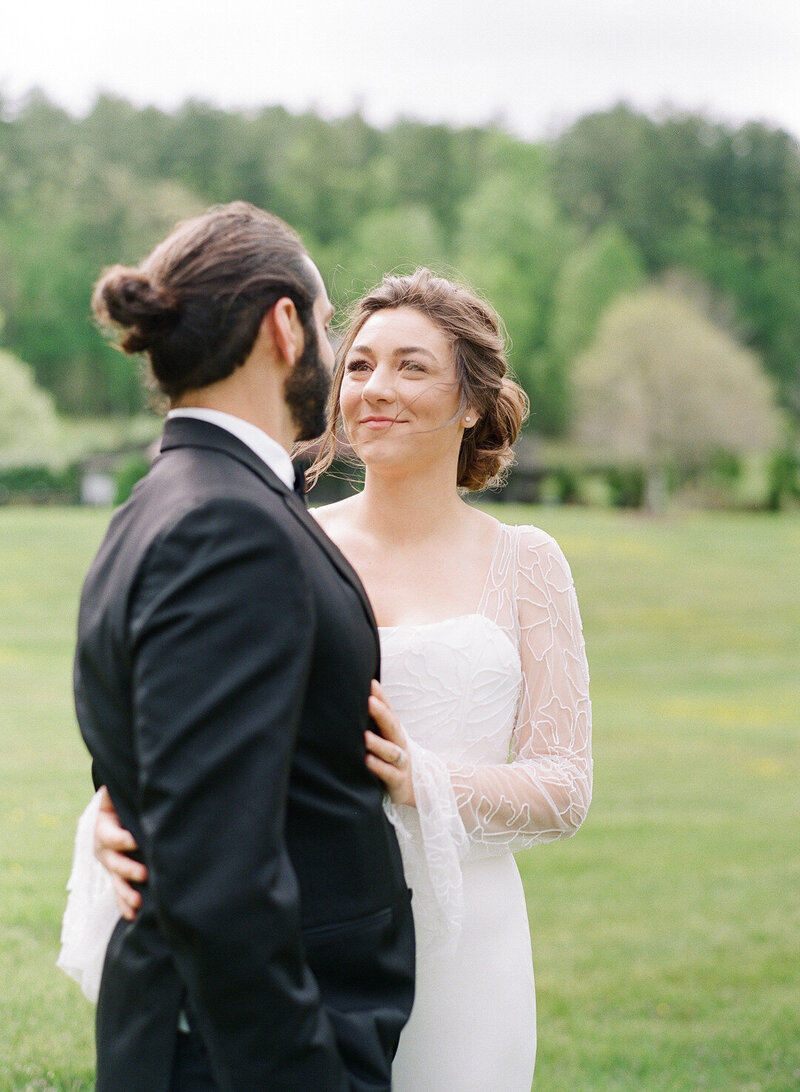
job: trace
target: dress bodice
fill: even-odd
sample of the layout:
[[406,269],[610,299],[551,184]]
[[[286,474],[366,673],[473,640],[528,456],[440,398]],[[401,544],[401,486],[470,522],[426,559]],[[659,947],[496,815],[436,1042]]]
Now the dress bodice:
[[381,628],[382,681],[391,705],[410,738],[447,762],[506,763],[521,693],[522,673],[519,652],[505,631],[483,614],[473,613],[427,624]]
[[416,807],[386,806],[398,834],[407,878],[415,893],[414,905],[419,937],[456,935],[461,915],[461,864],[571,835],[583,822],[591,796],[592,772],[588,673],[579,614],[570,569],[554,539],[537,528],[500,526],[494,555],[476,612],[432,623],[382,628],[382,681],[391,704],[408,737]]

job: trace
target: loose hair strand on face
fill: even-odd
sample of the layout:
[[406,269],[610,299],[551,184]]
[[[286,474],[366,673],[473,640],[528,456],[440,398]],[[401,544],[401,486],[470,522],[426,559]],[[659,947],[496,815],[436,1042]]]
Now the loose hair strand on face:
[[502,323],[493,308],[470,289],[420,268],[410,275],[387,274],[378,286],[354,304],[344,339],[338,351],[338,361],[329,406],[329,423],[317,455],[307,474],[312,486],[335,460],[341,419],[339,400],[342,383],[344,361],[360,330],[370,317],[381,310],[409,307],[426,316],[450,339],[464,410],[469,405],[475,412],[477,422],[465,430],[458,461],[457,486],[468,491],[478,491],[500,484],[507,469],[514,461],[513,444],[528,413],[528,397],[509,373]]

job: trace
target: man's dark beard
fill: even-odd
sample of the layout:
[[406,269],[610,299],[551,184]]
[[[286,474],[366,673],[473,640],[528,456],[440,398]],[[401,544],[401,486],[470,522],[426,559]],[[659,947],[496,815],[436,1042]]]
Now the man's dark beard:
[[306,344],[291,373],[285,382],[284,390],[286,402],[297,430],[296,441],[313,440],[322,435],[327,426],[326,407],[331,384],[331,377],[320,358],[316,330],[305,329]]

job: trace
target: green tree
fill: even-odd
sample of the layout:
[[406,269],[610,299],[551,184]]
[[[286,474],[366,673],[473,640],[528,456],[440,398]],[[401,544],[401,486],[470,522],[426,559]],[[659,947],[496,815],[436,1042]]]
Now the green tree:
[[65,413],[131,412],[142,405],[136,371],[95,336],[89,314],[90,287],[103,265],[116,261],[136,262],[175,221],[215,202],[243,198],[276,212],[298,229],[340,298],[399,264],[420,262],[463,273],[494,302],[511,332],[513,362],[533,400],[532,427],[550,433],[562,432],[569,418],[569,359],[591,334],[597,315],[618,290],[635,286],[639,262],[651,276],[679,265],[733,301],[735,326],[775,378],[783,401],[800,417],[800,147],[788,134],[754,123],[733,129],[693,115],[649,119],[624,106],[583,118],[551,143],[527,144],[496,127],[459,129],[403,120],[383,130],[370,126],[357,112],[335,121],[274,106],[253,112],[227,111],[193,100],[172,112],[138,108],[118,96],[102,95],[84,118],[74,118],[34,91],[18,106],[0,112],[0,305],[9,316],[4,339],[8,348],[30,364]]
[[710,122],[701,116],[676,116],[656,122],[621,105],[608,112],[585,116],[554,143],[552,177],[554,194],[570,219],[592,231],[611,222],[620,226],[638,248],[651,275],[676,265],[692,270],[735,301],[738,322],[746,329],[749,343],[761,353],[766,369],[776,378],[781,399],[800,417],[800,145],[789,133],[752,122],[737,129]]
[[418,266],[438,268],[443,265],[445,250],[441,231],[431,212],[422,205],[398,207],[374,212],[360,220],[346,248],[339,251],[341,260],[334,264],[328,278],[337,302],[348,302],[380,281],[384,273],[395,271],[406,272]]
[[634,291],[643,286],[645,279],[644,263],[636,247],[617,225],[610,223],[603,226],[582,245],[567,255],[557,277],[554,292],[554,306],[550,342],[554,353],[568,366],[580,350],[584,349],[590,342],[601,314],[618,295]]
[[509,175],[497,174],[488,177],[464,204],[457,265],[498,310],[510,335],[512,364],[532,402],[531,426],[538,431],[553,434],[563,429],[566,419],[566,389],[562,369],[548,352],[554,287],[561,263],[576,241],[576,232],[560,214],[548,191]]
[[169,181],[141,183],[124,167],[102,163],[90,149],[74,148],[61,165],[60,176],[26,198],[26,205],[19,204],[14,217],[0,221],[0,252],[5,260],[6,275],[0,287],[0,304],[9,315],[3,337],[7,345],[30,364],[39,383],[53,394],[60,411],[77,414],[135,412],[143,407],[143,394],[135,366],[108,346],[94,328],[90,311],[91,288],[102,267],[116,261],[136,263],[177,220],[198,211],[203,206],[183,188]]
[[607,223],[617,224],[639,248],[649,270],[657,269],[662,261],[661,247],[664,236],[672,232],[682,217],[673,177],[666,185],[662,161],[662,144],[656,124],[622,104],[609,111],[584,116],[554,143],[551,176],[555,196],[571,219],[593,232]]
[[7,464],[29,457],[41,458],[55,450],[58,433],[58,421],[52,399],[47,392],[37,386],[31,369],[11,353],[0,349],[0,462]]
[[658,508],[665,498],[666,475],[669,468],[689,469],[703,464],[716,450],[749,451],[768,448],[780,434],[772,389],[756,355],[703,315],[692,302],[660,286],[651,286],[634,296],[622,297],[603,315],[594,344],[577,360],[574,377],[576,406],[575,435],[579,440],[614,459],[642,466],[647,477],[648,506]]

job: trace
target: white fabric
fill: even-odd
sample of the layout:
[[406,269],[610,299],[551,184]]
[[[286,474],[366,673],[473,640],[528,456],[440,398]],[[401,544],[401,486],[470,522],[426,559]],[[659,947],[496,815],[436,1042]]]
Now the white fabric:
[[444,949],[429,949],[418,955],[415,1000],[410,1020],[403,1031],[392,1069],[392,1092],[530,1092],[536,1053],[536,1011],[530,935],[521,880],[512,854],[467,861],[463,866],[464,920],[457,947],[451,955]]
[[[523,889],[511,852],[575,833],[588,811],[592,784],[591,735],[587,665],[576,598],[568,565],[554,540],[536,528],[502,527],[478,612],[432,624],[381,629],[382,681],[390,701],[409,737],[417,809],[386,805],[400,841],[418,935],[417,987],[414,1013],[403,1034],[393,1074],[394,1092],[484,1092],[529,1092],[536,1049],[535,1002],[529,931]],[[110,885],[103,888],[91,878],[99,868],[92,855],[92,826],[87,810],[80,824],[63,937],[70,943],[58,965],[83,981],[99,980],[98,940],[115,910]]]
[[293,490],[295,477],[291,459],[286,449],[257,426],[234,415],[221,411],[198,407],[182,407],[168,411],[167,418],[193,418],[217,425],[234,435],[254,451],[262,460],[289,488]]
[[97,1001],[102,970],[107,946],[112,932],[120,917],[115,901],[110,875],[95,857],[93,852],[95,823],[99,809],[100,797],[97,792],[79,819],[76,835],[72,870],[67,884],[68,898],[62,924],[61,945],[57,966],[80,984],[84,994],[92,1003]]
[[589,809],[592,779],[588,677],[580,620],[569,568],[553,539],[535,528],[502,528],[478,612],[431,624],[381,629],[382,681],[391,704],[411,740],[412,771],[418,810],[386,805],[397,828],[418,934],[417,987],[413,1015],[402,1035],[393,1073],[394,1092],[487,1092],[530,1092],[536,1051],[535,1000],[529,930],[524,895],[512,851],[575,833]]

